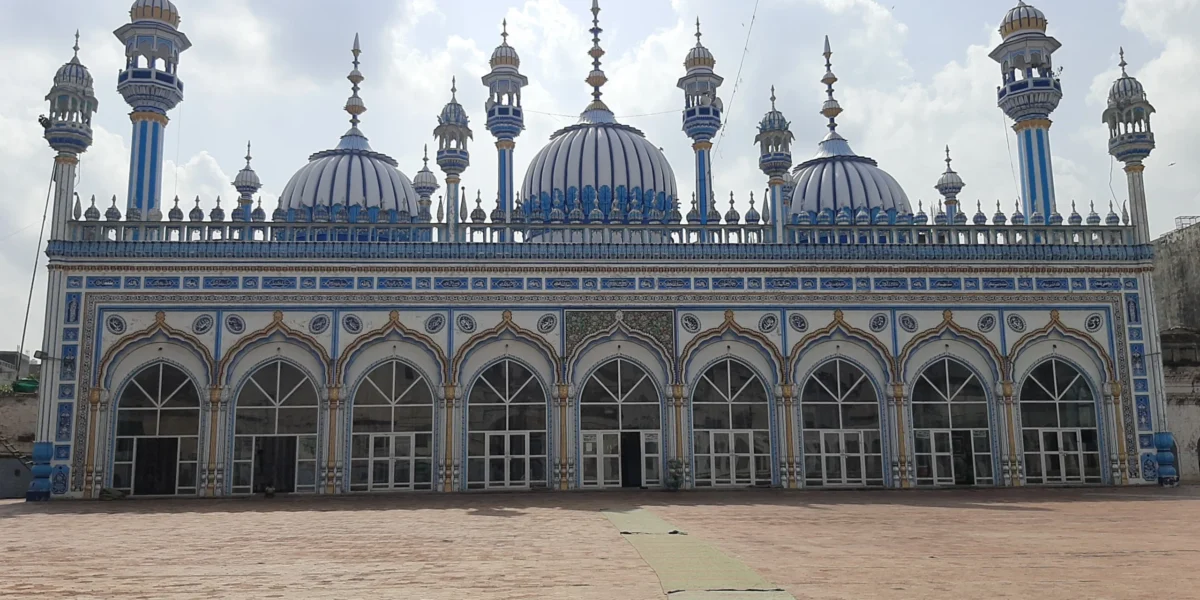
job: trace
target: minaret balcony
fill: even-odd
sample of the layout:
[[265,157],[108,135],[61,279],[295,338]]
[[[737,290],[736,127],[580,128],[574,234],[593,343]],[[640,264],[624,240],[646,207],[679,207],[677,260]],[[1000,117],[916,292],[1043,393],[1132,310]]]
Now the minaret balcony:
[[[1015,121],[1036,118],[1047,118],[1057,107],[1063,95],[1059,84],[1056,80],[1045,79],[1041,81],[1054,84],[1034,87],[1028,85],[1037,80],[1029,80],[1019,81],[999,88],[998,95],[998,105],[1007,115]],[[1024,84],[1018,91],[1011,87]]]
[[448,173],[461,173],[466,170],[469,165],[469,151],[462,149],[448,148],[437,151],[436,162],[442,170]]
[[522,108],[514,106],[496,105],[487,112],[486,128],[496,137],[502,139],[511,139],[520,135],[524,128]]
[[792,156],[788,153],[771,153],[760,156],[759,166],[762,171],[769,176],[781,176],[785,175],[792,165]]
[[998,99],[1002,100],[1011,95],[1034,91],[1049,91],[1056,92],[1060,97],[1062,93],[1061,80],[1051,77],[1034,77],[1010,82],[998,88]]
[[1145,160],[1155,148],[1155,140],[1152,132],[1132,132],[1118,135],[1109,140],[1109,153],[1119,161],[1126,162],[1137,160]]
[[130,69],[119,74],[117,90],[124,98],[129,105],[135,108],[150,107],[167,112],[183,100],[184,83],[179,78],[172,74],[152,69]]
[[697,140],[707,140],[714,136],[721,126],[721,111],[716,106],[696,106],[683,110],[683,128],[688,137]]

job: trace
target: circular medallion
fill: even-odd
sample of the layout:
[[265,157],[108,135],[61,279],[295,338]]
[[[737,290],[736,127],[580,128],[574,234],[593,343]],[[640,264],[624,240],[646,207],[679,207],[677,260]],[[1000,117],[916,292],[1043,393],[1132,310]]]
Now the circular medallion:
[[193,321],[192,328],[193,333],[201,335],[208,333],[212,329],[214,322],[212,315],[200,315]]
[[681,324],[684,330],[690,333],[695,333],[699,331],[700,327],[700,320],[693,314],[684,314],[681,318]]
[[475,319],[471,316],[463,313],[456,318],[456,323],[459,330],[468,334],[473,333],[477,327]]
[[446,321],[445,316],[441,314],[434,314],[427,318],[425,322],[425,328],[427,332],[432,334],[440,332],[445,325]]
[[796,313],[798,314],[792,314],[789,318],[789,323],[793,330],[803,333],[808,330],[808,324],[803,315]]
[[363,327],[361,319],[355,315],[351,314],[343,317],[343,322],[342,320],[343,327],[348,333],[357,334],[361,332]]
[[778,327],[778,316],[771,314],[761,316],[758,325],[760,332],[765,333],[771,333]]
[[226,319],[225,324],[228,331],[234,334],[242,334],[245,330],[245,322],[240,316],[234,315],[229,315]]
[[900,327],[907,332],[912,333],[916,331],[918,327],[917,321],[911,314],[901,314],[898,320]]
[[308,326],[310,333],[317,334],[321,334],[328,330],[330,323],[330,319],[328,315],[321,314],[313,317]]
[[887,326],[887,316],[880,312],[872,317],[869,323],[869,328],[874,332],[878,333],[883,331]]
[[1014,314],[1008,316],[1006,320],[1009,328],[1015,332],[1020,333],[1024,332],[1026,329],[1026,324],[1024,319],[1019,315]]
[[555,315],[551,314],[546,314],[540,318],[537,325],[539,332],[547,334],[553,331],[557,325],[557,319]]
[[1100,330],[1103,325],[1103,317],[1098,313],[1096,313],[1088,316],[1085,322],[1085,327],[1088,332],[1094,333]]
[[115,315],[109,315],[105,321],[105,325],[108,331],[114,334],[119,335],[125,333],[127,326],[125,321],[122,317]]
[[996,321],[996,317],[991,314],[984,314],[979,320],[977,324],[977,328],[980,332],[987,333],[995,329]]

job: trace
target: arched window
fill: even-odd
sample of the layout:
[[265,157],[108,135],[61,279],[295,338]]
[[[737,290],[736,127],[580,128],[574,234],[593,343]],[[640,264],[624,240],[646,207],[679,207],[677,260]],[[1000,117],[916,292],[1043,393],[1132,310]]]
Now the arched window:
[[372,369],[358,386],[353,399],[351,456],[351,490],[432,490],[433,468],[433,419],[434,403],[432,391],[426,378],[408,363],[392,359]]
[[1034,368],[1021,387],[1020,408],[1026,482],[1032,484],[1055,483],[1102,483],[1099,434],[1097,419],[1095,395],[1082,374],[1070,364],[1058,359],[1050,359]]
[[238,393],[235,406],[233,493],[257,493],[272,489],[277,492],[312,492],[316,490],[319,398],[316,386],[307,374],[288,362],[276,360],[261,367],[249,378]]
[[771,485],[772,479],[769,403],[766,387],[760,378],[747,366],[733,359],[723,359],[709,368],[696,383],[692,398],[694,470],[695,485],[699,487]]
[[542,385],[530,370],[512,359],[504,359],[485,370],[475,381],[468,397],[468,489],[503,488],[521,488],[547,485],[547,441],[546,428],[548,397]]
[[584,385],[580,400],[580,418],[582,462],[582,482],[584,487],[638,487],[660,485],[661,437],[661,411],[659,394],[648,374],[640,365],[619,357],[595,369]]
[[944,358],[936,361],[917,377],[911,393],[915,454],[917,469],[916,480],[918,485],[993,485],[992,462],[987,397],[982,383],[974,372],[955,359]]
[[198,493],[198,442],[200,418],[200,402],[197,387],[185,372],[167,363],[159,363],[144,368],[135,375],[118,395],[115,449],[112,479],[112,488],[136,495],[181,495]]
[[823,364],[809,377],[802,388],[800,400],[802,414],[806,486],[858,486],[883,484],[882,442],[880,436],[879,394],[860,367],[841,359],[834,359]]

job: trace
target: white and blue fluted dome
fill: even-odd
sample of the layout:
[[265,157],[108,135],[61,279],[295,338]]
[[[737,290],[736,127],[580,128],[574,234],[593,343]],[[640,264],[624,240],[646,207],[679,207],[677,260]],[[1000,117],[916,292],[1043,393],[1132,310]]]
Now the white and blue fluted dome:
[[848,211],[853,214],[864,208],[872,212],[881,211],[898,214],[911,213],[911,207],[908,197],[895,178],[878,167],[873,159],[856,155],[844,138],[832,131],[820,144],[817,155],[797,166],[793,173],[795,188],[791,202],[791,212],[793,216],[804,213],[814,216],[826,211],[837,213]]
[[174,28],[178,28],[180,21],[180,15],[175,5],[169,0],[136,0],[132,5],[130,11],[131,21],[151,20],[165,23]]
[[388,156],[371,150],[368,140],[354,127],[345,135],[335,149],[315,153],[308,158],[310,162],[299,170],[286,185],[280,199],[282,208],[287,211],[310,211],[320,206],[330,210],[339,205],[348,209],[355,206],[368,209],[407,211],[409,215],[417,215],[419,197],[408,177],[398,170],[398,163]]
[[1024,0],[1019,0],[1018,5],[1007,12],[1000,25],[1000,33],[1005,38],[1026,31],[1037,31],[1045,33],[1048,27],[1048,22],[1044,13],[1040,10],[1033,6],[1025,4]]

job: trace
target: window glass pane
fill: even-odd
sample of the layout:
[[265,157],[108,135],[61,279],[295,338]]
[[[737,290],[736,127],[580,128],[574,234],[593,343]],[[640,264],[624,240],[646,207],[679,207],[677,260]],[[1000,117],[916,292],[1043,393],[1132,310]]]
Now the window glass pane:
[[168,436],[186,436],[197,435],[199,430],[199,409],[177,409],[169,410],[165,409],[160,412],[159,435]]
[[432,390],[427,380],[422,378],[416,382],[408,377],[407,373],[417,374],[408,365],[397,364],[397,392],[404,395],[398,400],[398,404],[408,404],[412,405],[423,404],[433,404]]
[[840,412],[837,404],[813,404],[805,402],[802,406],[802,411],[804,422],[804,428],[809,429],[840,429]]
[[[242,388],[237,399],[236,404],[239,409],[242,407],[267,407],[272,406],[270,399],[252,382],[248,381]],[[252,377],[256,383],[263,371],[261,370]],[[275,386],[273,380],[270,388],[263,388],[269,391]]]
[[[1054,400],[1039,383],[1034,376],[1030,376],[1026,381],[1022,388],[1020,398],[1022,402],[1033,401],[1040,401],[1049,402]],[[1052,384],[1052,380],[1047,380],[1048,383]]]
[[696,384],[695,390],[693,394],[693,403],[716,403],[725,402],[724,396],[703,376]]
[[394,410],[394,415],[393,430],[398,432],[403,431],[431,431],[433,424],[433,406],[397,406]]
[[[727,401],[731,392],[730,377],[730,362],[724,360],[715,364],[706,372],[706,376],[715,387],[723,401]],[[733,387],[734,392],[741,385]]]
[[621,407],[621,425],[624,429],[635,430],[655,430],[659,429],[660,416],[660,407],[656,404],[626,404]]
[[638,365],[629,361],[620,360],[620,394],[623,400],[627,396],[639,385],[642,380],[646,378],[645,373]]
[[1094,405],[1089,403],[1081,403],[1065,402],[1059,404],[1059,408],[1061,421],[1061,427],[1070,427],[1091,428],[1096,427],[1095,410]]
[[1061,400],[1066,401],[1092,402],[1094,397],[1084,378],[1082,376],[1077,379],[1067,388],[1060,392],[1062,395]]
[[985,391],[978,378],[973,378],[970,382],[963,387],[953,399],[956,402],[976,402],[985,403],[987,399]]
[[614,360],[605,364],[596,370],[589,385],[595,386],[596,396],[606,396],[611,399],[621,394],[619,377],[618,373],[621,367],[618,360]]
[[801,398],[802,402],[806,403],[813,402],[836,402],[837,398],[830,393],[831,391],[836,393],[836,387],[827,390],[821,383],[824,378],[830,379],[827,383],[835,384],[832,377],[823,372],[826,367],[822,367],[805,384]]
[[115,462],[128,462],[133,460],[134,452],[134,440],[131,438],[121,438],[116,441],[116,446],[114,458]]
[[[152,408],[156,406],[154,401],[157,396],[157,375],[152,383],[156,386],[146,391],[139,387],[138,379],[142,374],[152,370],[157,371],[158,366],[156,365],[145,370],[137,376],[124,389],[118,403],[118,408]],[[155,395],[153,398],[148,394]]]
[[728,429],[730,425],[729,405],[725,403],[719,404],[695,404],[693,408],[693,427],[697,429]]
[[657,405],[660,401],[658,393],[649,377],[646,377],[631,391],[626,392],[626,396],[623,403],[652,403]]
[[[168,389],[164,386],[164,395],[173,394],[169,398],[165,398],[164,408],[187,408],[198,409],[200,406],[200,400],[194,383],[188,380],[180,387],[172,387]],[[174,371],[182,376],[182,372]]]
[[546,434],[543,432],[531,432],[529,435],[529,453],[532,455],[546,455]]
[[432,433],[422,433],[414,436],[414,448],[415,456],[420,457],[431,457],[433,449],[432,438]]
[[368,461],[357,461],[352,461],[351,468],[351,486],[357,486],[368,483],[369,479]]
[[510,407],[509,412],[509,430],[515,431],[526,430],[544,430],[546,427],[546,407],[543,405],[515,405]]
[[850,429],[858,429],[877,428],[879,425],[879,407],[874,404],[856,404],[843,404],[842,408],[843,428]]
[[988,416],[986,403],[967,403],[955,402],[951,404],[952,427],[957,428],[984,429],[988,429]]
[[912,404],[913,422],[914,428],[923,429],[948,428],[950,425],[949,405],[945,403],[914,403]]
[[316,436],[300,436],[298,439],[298,459],[305,460],[315,459],[317,452],[317,441]]
[[468,406],[469,424],[470,431],[502,431],[506,429],[507,421],[507,410],[505,406],[486,405]]
[[130,386],[140,393],[144,392],[143,396],[149,401],[157,401],[161,399],[162,395],[160,384],[162,367],[167,366],[160,363],[149,366],[143,369],[134,376]]
[[615,402],[614,397],[598,382],[592,378],[585,386],[580,398],[580,402],[584,404],[591,403],[611,403]]
[[482,456],[485,454],[486,442],[486,433],[470,433],[468,437],[468,456]]
[[[371,405],[376,406],[389,404],[389,398],[375,388],[372,384],[377,373],[382,369],[387,369],[390,365],[383,365],[375,370],[368,376],[368,380],[364,380],[359,386],[356,392],[354,400],[354,407]],[[387,388],[383,388],[384,392],[387,393]]]
[[[733,417],[733,427],[739,429],[760,429],[764,430],[769,429],[770,415],[770,410],[769,405],[764,402],[746,403],[737,402],[731,405]],[[739,399],[746,396],[743,394]]]
[[[494,392],[485,382],[481,380],[476,383],[473,387],[468,400],[468,405],[499,404],[503,404],[503,399]],[[497,389],[503,389],[502,387]]]
[[278,409],[279,420],[277,432],[281,434],[293,434],[316,433],[318,424],[318,410],[314,407],[291,407],[289,403]]
[[276,409],[264,408],[238,408],[236,412],[235,427],[236,434],[275,434],[275,419]]
[[157,424],[158,414],[157,410],[138,409],[134,410],[124,410],[118,411],[117,436],[150,436],[157,435],[158,428]]
[[377,367],[368,374],[367,379],[360,387],[360,394],[366,391],[371,404],[389,404],[401,390],[396,390],[394,384],[394,370],[396,362],[388,362]]
[[821,453],[820,433],[815,431],[805,431],[803,434],[803,452],[807,455],[815,455]]
[[[256,384],[272,398],[277,398],[278,394],[278,379],[279,363],[277,362],[262,367],[251,376]],[[246,387],[257,389],[253,384],[247,383]]]
[[1021,401],[1021,408],[1022,426],[1029,428],[1053,428],[1058,427],[1058,413],[1056,404],[1047,402],[1029,402]]
[[[527,385],[514,397],[510,400],[512,404],[525,404],[544,405],[547,401],[547,396],[540,382],[535,378],[530,378]],[[515,392],[517,387],[513,387]]]
[[[514,361],[508,360],[506,363],[508,367],[508,389],[506,393],[502,387],[497,389],[507,394],[510,400],[515,400],[519,390],[524,386],[527,390],[533,385],[532,381],[529,386],[525,386],[526,382],[533,378],[533,373],[523,365]],[[525,391],[521,391],[522,396]]]
[[280,377],[278,397],[282,398],[290,393],[283,402],[289,405],[317,405],[317,397],[315,389],[304,373],[292,365],[280,362]]
[[701,454],[708,454],[710,451],[710,434],[707,432],[696,432],[694,435],[694,453],[698,455]]
[[927,377],[932,378],[931,372],[924,372],[924,377],[919,377],[913,388],[912,395],[912,400],[913,404],[927,402],[939,402],[944,401],[942,397],[926,379]]
[[368,458],[370,455],[370,435],[354,435],[352,441],[351,458]]
[[[1074,385],[1080,377],[1078,371],[1068,364],[1057,360],[1052,360],[1054,367],[1054,375],[1052,391],[1059,395],[1061,399]],[[1043,384],[1047,384],[1046,380],[1042,379]]]
[[131,476],[132,472],[132,465],[128,464],[114,465],[112,483],[114,488],[119,489],[127,489],[131,488],[132,484]]

